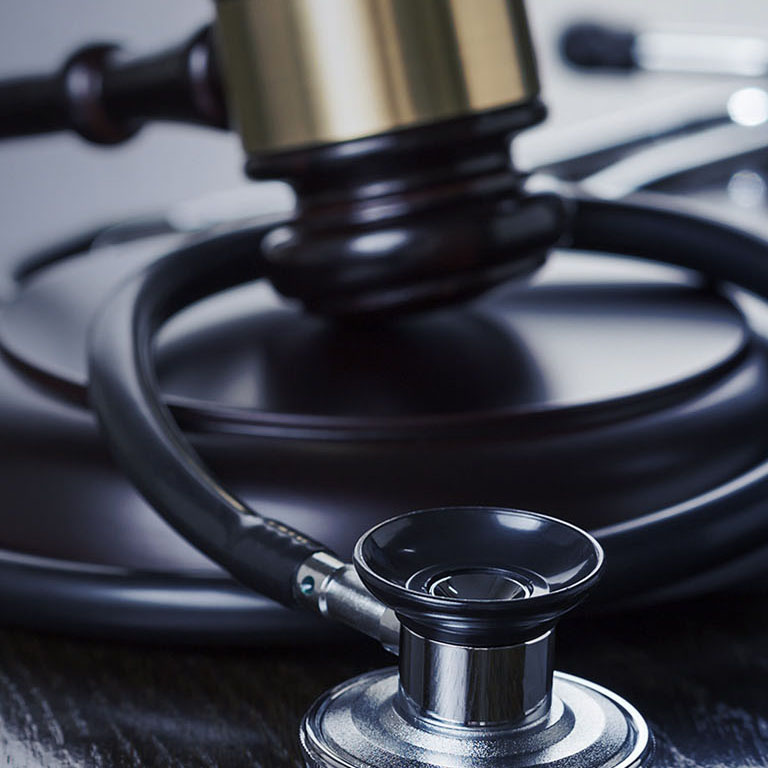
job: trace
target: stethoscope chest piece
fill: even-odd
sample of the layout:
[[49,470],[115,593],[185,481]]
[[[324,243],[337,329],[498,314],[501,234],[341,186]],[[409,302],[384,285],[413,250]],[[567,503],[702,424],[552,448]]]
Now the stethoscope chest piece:
[[652,757],[652,738],[644,719],[629,703],[598,685],[553,670],[553,628],[558,619],[581,601],[596,581],[602,566],[602,552],[596,541],[574,526],[532,513],[486,508],[455,508],[417,512],[381,524],[362,537],[355,550],[355,565],[366,588],[395,611],[401,623],[399,667],[368,673],[339,686],[316,701],[301,723],[301,743],[308,768],[462,768],[470,766],[585,768],[647,766]]

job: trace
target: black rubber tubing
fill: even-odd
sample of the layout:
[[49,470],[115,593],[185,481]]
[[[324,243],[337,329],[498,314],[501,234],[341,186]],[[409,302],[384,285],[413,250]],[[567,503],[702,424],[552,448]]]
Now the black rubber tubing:
[[[307,556],[326,548],[275,521],[265,520],[225,491],[206,470],[162,402],[152,366],[152,339],[166,318],[196,300],[242,282],[258,278],[259,248],[263,228],[235,232],[179,249],[125,282],[96,317],[89,336],[90,398],[118,462],[155,509],[188,540],[246,585],[287,605],[292,605],[295,570]],[[655,201],[653,195],[640,195],[622,202],[573,197],[570,248],[639,257],[696,270],[711,278],[733,283],[768,299],[768,244],[763,238]],[[765,502],[768,463],[703,497],[594,532],[609,553],[605,588],[610,592],[610,561],[653,554],[653,574],[641,576],[643,588],[658,587],[738,555],[768,535],[768,518],[755,519],[754,505]],[[716,548],[712,547],[705,521],[724,515],[724,504],[731,515]]]
[[[612,597],[611,563],[629,560],[653,564],[645,572],[636,574],[631,585],[624,579],[621,589],[658,589],[730,562],[768,542],[768,461],[702,495],[628,521],[592,531],[606,550],[606,572],[600,588],[604,600]],[[704,218],[699,212],[690,210],[685,202],[649,193],[639,193],[617,201],[578,197],[573,201],[570,249],[635,257],[693,270],[709,280],[735,285],[768,300],[768,240],[723,222]]]
[[246,229],[195,242],[162,258],[123,283],[98,314],[89,332],[89,397],[116,460],[145,498],[180,534],[245,585],[287,606],[294,605],[294,574],[306,557],[327,548],[280,522],[263,517],[225,490],[203,465],[161,399],[153,365],[153,338],[164,321],[177,311],[203,297],[259,277],[260,245],[265,227]]

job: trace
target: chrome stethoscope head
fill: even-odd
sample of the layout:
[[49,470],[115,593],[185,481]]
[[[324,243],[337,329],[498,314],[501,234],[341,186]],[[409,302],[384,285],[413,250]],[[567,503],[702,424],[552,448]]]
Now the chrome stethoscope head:
[[[382,604],[381,615],[392,632],[392,609],[400,623],[399,667],[367,674],[339,686],[316,701],[301,723],[301,743],[308,768],[411,768],[481,766],[629,767],[648,764],[653,749],[649,729],[637,711],[616,695],[594,684],[553,671],[553,630],[558,619],[577,605],[599,578],[604,553],[592,536],[569,524],[530,512],[489,508],[449,508],[416,512],[379,524],[360,539],[355,550],[355,568],[363,586]],[[324,602],[323,591],[339,593],[339,583],[332,576],[320,585],[318,601]],[[353,581],[347,567],[336,572]]]

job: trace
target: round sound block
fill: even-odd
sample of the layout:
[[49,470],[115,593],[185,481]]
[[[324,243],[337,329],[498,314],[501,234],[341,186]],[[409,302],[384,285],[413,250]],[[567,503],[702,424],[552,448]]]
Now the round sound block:
[[[594,531],[607,550],[607,573],[595,604],[707,589],[741,578],[763,554],[718,550],[718,528],[727,513],[737,525],[751,525],[761,512],[740,498],[738,478],[760,466],[768,454],[768,387],[765,346],[732,301],[674,270],[612,258],[562,252],[528,283],[509,285],[472,303],[379,326],[338,325],[303,313],[257,281],[203,301],[170,320],[157,341],[157,366],[168,403],[191,439],[227,487],[259,509],[315,536],[347,557],[359,535],[378,521],[416,508],[480,505],[527,508],[559,517]],[[0,310],[0,452],[2,566],[10,575],[0,580],[0,606],[6,621],[85,632],[131,632],[160,637],[256,642],[317,634],[315,625],[243,590],[178,536],[147,506],[110,460],[87,402],[85,338],[91,317],[121,279],[181,242],[180,235],[169,235],[95,249],[33,270],[13,286]],[[654,561],[652,522],[667,514],[690,524],[678,557]]]

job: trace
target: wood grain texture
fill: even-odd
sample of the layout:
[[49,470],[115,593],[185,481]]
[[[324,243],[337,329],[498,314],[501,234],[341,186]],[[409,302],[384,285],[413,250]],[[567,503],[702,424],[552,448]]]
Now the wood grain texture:
[[[172,766],[178,768],[248,766],[283,768],[300,765],[297,737],[298,721],[309,703],[325,689],[357,673],[389,663],[390,657],[368,644],[261,650],[215,650],[147,647],[83,641],[6,630],[0,634],[0,764],[19,768],[73,766]],[[768,598],[744,600],[710,600],[624,615],[572,620],[560,629],[557,667],[604,684],[630,699],[650,720],[658,740],[658,766],[700,768],[765,766],[768,759]]]

